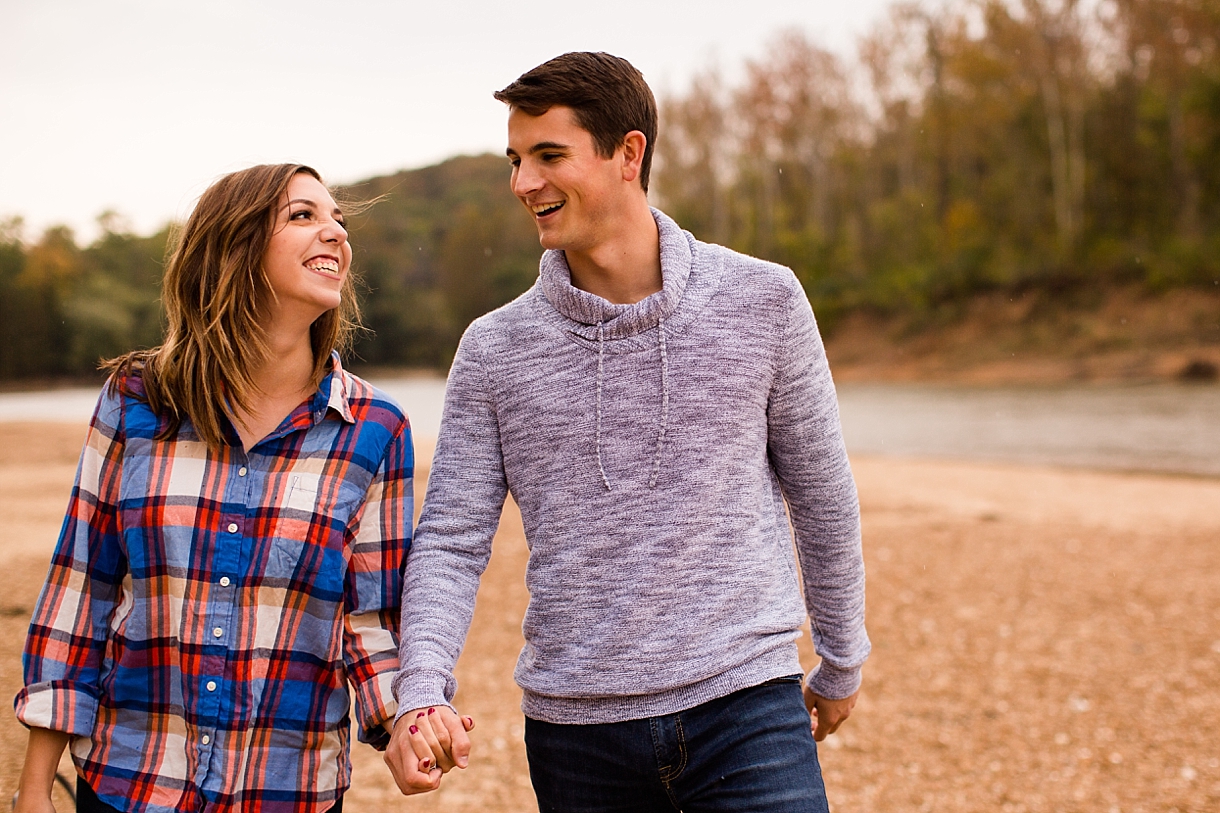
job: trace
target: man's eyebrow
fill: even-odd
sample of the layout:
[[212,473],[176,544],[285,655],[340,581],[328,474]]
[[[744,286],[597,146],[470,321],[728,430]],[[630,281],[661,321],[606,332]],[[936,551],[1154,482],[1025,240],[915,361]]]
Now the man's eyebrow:
[[529,151],[531,155],[546,150],[564,150],[569,149],[569,145],[563,144],[556,142],[539,142],[531,147]]
[[[554,142],[545,141],[535,144],[529,148],[528,153],[532,155],[542,151],[551,150],[566,150],[570,149],[570,145]],[[512,157],[518,153],[511,147],[506,148],[506,156]]]

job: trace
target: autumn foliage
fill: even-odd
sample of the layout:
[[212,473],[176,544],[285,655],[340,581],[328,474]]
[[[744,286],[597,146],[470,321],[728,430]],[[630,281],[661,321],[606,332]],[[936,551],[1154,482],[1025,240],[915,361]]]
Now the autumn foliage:
[[1213,0],[981,0],[937,5],[898,3],[861,43],[854,62],[822,48],[797,33],[783,35],[732,83],[709,69],[684,93],[665,100],[657,185],[664,207],[695,234],[794,267],[822,313],[861,307],[894,310],[926,308],[988,290],[1042,288],[1059,291],[1134,282],[1155,288],[1217,284],[1220,269],[1220,4]]
[[[680,92],[664,99],[652,199],[698,237],[789,265],[802,280],[825,329],[833,332],[838,316],[860,309],[892,315],[931,313],[984,295],[1037,293],[1089,307],[1099,292],[1117,286],[1154,293],[1189,286],[1215,291],[1220,275],[1220,0],[950,0],[944,3],[895,3],[850,56],[826,50],[799,33],[781,34],[763,54],[741,66],[709,67]],[[351,190],[358,196],[387,198],[352,223],[357,269],[363,281],[367,332],[356,347],[361,358],[374,364],[445,367],[466,323],[527,289],[536,275],[539,250],[532,224],[508,190],[508,163],[487,154],[369,180]],[[82,249],[62,226],[28,241],[15,219],[0,224],[0,379],[76,374],[91,370],[99,358],[159,341],[157,286],[169,230],[145,238],[128,233],[115,215],[102,216],[102,237]]]

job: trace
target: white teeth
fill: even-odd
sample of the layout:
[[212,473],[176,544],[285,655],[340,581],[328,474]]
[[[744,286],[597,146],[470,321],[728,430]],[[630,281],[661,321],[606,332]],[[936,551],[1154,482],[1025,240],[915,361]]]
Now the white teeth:
[[339,272],[339,266],[337,262],[328,260],[308,264],[306,267],[312,270],[326,272],[337,275]]
[[564,201],[541,204],[531,206],[531,210],[537,215],[543,214],[552,211],[556,210],[564,205]]

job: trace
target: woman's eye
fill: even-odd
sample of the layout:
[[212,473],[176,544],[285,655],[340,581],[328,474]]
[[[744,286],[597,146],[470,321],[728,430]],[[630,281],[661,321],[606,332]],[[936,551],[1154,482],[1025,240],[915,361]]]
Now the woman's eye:
[[312,213],[308,210],[302,210],[294,212],[290,215],[290,220],[308,219],[312,217]]

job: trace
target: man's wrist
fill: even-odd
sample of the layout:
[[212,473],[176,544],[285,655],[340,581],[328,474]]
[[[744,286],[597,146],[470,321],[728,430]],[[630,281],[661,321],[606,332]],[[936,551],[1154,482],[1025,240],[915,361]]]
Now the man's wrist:
[[837,700],[849,697],[859,690],[862,679],[860,667],[850,668],[840,668],[823,661],[812,670],[806,679],[805,684],[814,694],[829,700]]

